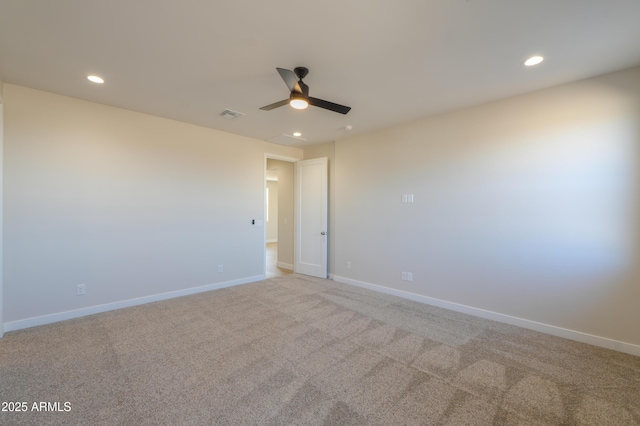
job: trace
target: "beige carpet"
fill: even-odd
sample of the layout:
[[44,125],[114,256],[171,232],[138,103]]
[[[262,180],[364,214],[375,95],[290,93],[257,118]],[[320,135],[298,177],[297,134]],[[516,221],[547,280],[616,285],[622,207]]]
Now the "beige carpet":
[[[469,316],[325,280],[293,275],[256,283],[160,302],[6,334],[0,341],[0,401],[28,402],[28,412],[0,412],[0,424],[131,425],[273,425],[288,424],[311,425],[636,425],[640,424],[640,358]],[[70,411],[34,411],[33,402],[58,402],[61,410],[70,402]]]

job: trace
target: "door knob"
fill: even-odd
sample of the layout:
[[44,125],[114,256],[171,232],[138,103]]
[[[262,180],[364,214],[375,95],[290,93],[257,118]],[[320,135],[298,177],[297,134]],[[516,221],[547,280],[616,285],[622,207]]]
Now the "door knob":
[[323,235],[323,236],[327,234],[324,230],[323,232],[322,230],[321,235]]

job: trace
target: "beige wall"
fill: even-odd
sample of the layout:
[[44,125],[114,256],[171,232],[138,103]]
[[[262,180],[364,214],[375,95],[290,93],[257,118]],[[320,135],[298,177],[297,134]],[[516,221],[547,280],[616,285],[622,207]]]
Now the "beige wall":
[[[339,277],[453,303],[640,346],[640,276],[638,195],[640,190],[640,67],[426,119],[381,131],[335,142],[335,275]],[[401,271],[413,272],[414,282],[401,281]],[[414,194],[414,204],[401,203],[401,194]],[[315,154],[305,150],[305,158]]]
[[[302,158],[302,149],[276,145],[227,133],[13,85],[5,84],[4,240],[4,322],[16,327],[31,318],[221,283],[237,282],[262,276],[264,272],[264,229],[251,225],[252,219],[262,219],[264,214],[264,159],[267,152],[287,157]],[[86,284],[86,296],[75,296],[77,284]],[[223,273],[217,273],[217,265],[224,265]]]
[[329,203],[328,208],[329,212],[328,223],[329,227],[328,242],[328,271],[331,277],[334,273],[335,239],[335,179],[335,141],[329,143],[309,146],[304,148],[304,160],[324,157],[328,157],[328,172],[329,186],[328,193]]
[[267,242],[278,242],[278,181],[267,181],[267,187],[269,190],[269,201],[268,205],[269,219],[266,223],[266,238]]

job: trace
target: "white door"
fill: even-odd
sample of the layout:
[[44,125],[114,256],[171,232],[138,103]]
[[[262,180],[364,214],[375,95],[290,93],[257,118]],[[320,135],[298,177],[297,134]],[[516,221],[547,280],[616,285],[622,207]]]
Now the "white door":
[[328,162],[327,157],[305,160],[296,162],[295,196],[295,272],[322,278],[327,278],[327,229],[328,181]]

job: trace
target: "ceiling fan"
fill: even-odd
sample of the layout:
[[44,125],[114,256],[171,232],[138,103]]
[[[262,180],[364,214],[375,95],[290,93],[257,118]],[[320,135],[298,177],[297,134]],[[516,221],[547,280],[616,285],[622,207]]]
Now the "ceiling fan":
[[352,107],[345,106],[308,96],[309,88],[302,80],[310,71],[304,67],[297,67],[293,71],[286,69],[276,68],[278,72],[291,92],[289,98],[260,108],[268,111],[288,104],[295,109],[305,109],[310,105],[322,108],[343,114],[347,114]]

